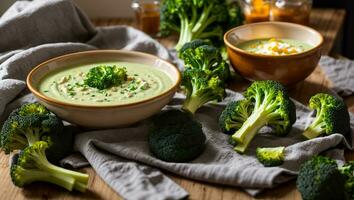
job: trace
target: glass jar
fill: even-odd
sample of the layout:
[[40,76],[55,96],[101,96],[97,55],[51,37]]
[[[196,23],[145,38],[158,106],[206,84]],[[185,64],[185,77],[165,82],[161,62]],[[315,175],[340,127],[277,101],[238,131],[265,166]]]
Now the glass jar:
[[136,24],[139,29],[152,36],[156,36],[159,31],[160,21],[160,2],[157,0],[133,0],[131,6],[135,13],[136,20]]
[[245,19],[246,23],[252,23],[256,22],[269,21],[269,18],[271,2],[270,0],[242,0],[241,3],[242,8],[245,15]]
[[273,0],[270,13],[270,20],[273,21],[280,21],[296,23],[304,25],[309,25],[310,14],[312,6],[312,0]]

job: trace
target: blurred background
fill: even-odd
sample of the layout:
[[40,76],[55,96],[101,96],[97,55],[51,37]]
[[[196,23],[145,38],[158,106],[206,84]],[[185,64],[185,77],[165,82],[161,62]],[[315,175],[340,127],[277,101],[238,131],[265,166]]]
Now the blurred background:
[[[343,28],[342,34],[338,42],[341,45],[338,45],[340,49],[339,51],[342,55],[352,59],[354,59],[354,0],[314,0],[313,7],[328,8],[340,8],[346,10],[346,19],[344,23]],[[97,0],[74,0],[82,10],[83,10],[88,14],[90,18],[122,18],[120,17],[129,18],[134,17],[134,13],[131,7],[131,0],[99,0],[99,4]],[[0,0],[0,15],[13,3],[17,0]]]

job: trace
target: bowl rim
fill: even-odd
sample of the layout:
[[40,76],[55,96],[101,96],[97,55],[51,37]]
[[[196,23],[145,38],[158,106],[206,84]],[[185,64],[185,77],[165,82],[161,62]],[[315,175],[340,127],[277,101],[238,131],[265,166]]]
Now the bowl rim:
[[[324,38],[321,33],[320,33],[316,30],[310,27],[298,24],[286,22],[270,21],[272,22],[260,22],[248,24],[245,24],[231,29],[227,31],[224,35],[224,42],[228,48],[230,48],[235,51],[244,55],[249,56],[266,58],[275,59],[280,59],[284,58],[286,59],[296,57],[301,57],[309,54],[315,51],[316,51],[323,46],[324,42]],[[261,25],[264,24],[278,24],[282,25],[293,26],[302,29],[306,29],[311,32],[315,33],[320,39],[320,43],[315,46],[305,51],[299,53],[287,55],[267,55],[251,53],[241,49],[232,44],[228,41],[228,38],[229,34],[230,34],[236,30],[247,27],[248,26],[256,26]]]
[[[129,107],[154,101],[162,97],[167,95],[178,88],[181,81],[181,76],[180,72],[177,67],[167,60],[163,59],[151,54],[136,51],[122,50],[89,50],[87,51],[83,51],[72,53],[66,54],[56,57],[52,58],[41,63],[34,67],[27,76],[26,80],[27,86],[32,93],[39,98],[47,102],[63,106],[78,108],[93,109],[121,108]],[[73,56],[84,55],[96,54],[99,53],[116,53],[131,54],[152,59],[156,59],[159,60],[165,64],[170,67],[175,71],[177,75],[177,79],[171,87],[167,90],[155,96],[153,96],[147,99],[142,100],[135,102],[116,105],[83,105],[61,101],[51,97],[46,96],[40,92],[32,85],[33,75],[42,67],[52,62],[65,59],[69,59]]]

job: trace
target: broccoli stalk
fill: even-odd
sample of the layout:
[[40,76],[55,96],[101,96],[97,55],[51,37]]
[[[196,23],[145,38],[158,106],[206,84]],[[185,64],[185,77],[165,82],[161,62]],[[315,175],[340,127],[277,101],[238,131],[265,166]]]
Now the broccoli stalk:
[[279,83],[274,81],[255,81],[247,90],[245,94],[245,98],[253,103],[253,107],[252,114],[244,121],[242,125],[232,136],[232,138],[237,144],[234,149],[240,153],[244,153],[252,139],[253,139],[259,130],[263,127],[267,125],[273,127],[273,131],[275,135],[281,136],[285,135],[289,132],[292,125],[295,121],[295,109],[292,102],[287,95],[285,90],[283,86]]
[[316,115],[314,121],[306,129],[303,135],[308,139],[316,138],[321,135],[329,135],[333,133],[339,133],[344,135],[350,131],[350,123],[348,111],[345,103],[341,100],[335,97],[328,94],[319,93],[311,97],[309,103],[309,107],[316,110]]
[[183,109],[191,113],[195,113],[197,109],[198,109],[207,102],[215,100],[220,101],[224,98],[225,94],[225,90],[223,81],[221,81],[219,77],[215,76],[215,77],[208,78],[208,75],[200,69],[186,69],[183,74],[182,85],[186,94],[186,99],[183,104],[182,109]]
[[80,173],[55,166],[48,161],[45,152],[48,147],[48,143],[43,141],[39,141],[30,146],[26,147],[13,161],[11,167],[11,177],[13,182],[16,186],[23,187],[23,186],[36,181],[40,181],[49,182],[65,188],[70,191],[74,189],[81,192],[85,192],[89,178],[87,174]]

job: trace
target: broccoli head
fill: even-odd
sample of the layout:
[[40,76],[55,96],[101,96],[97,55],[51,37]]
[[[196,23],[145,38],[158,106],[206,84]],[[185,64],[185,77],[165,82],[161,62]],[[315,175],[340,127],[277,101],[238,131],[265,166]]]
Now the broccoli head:
[[18,116],[26,116],[35,114],[36,115],[50,115],[51,113],[46,107],[38,103],[28,103],[21,106],[21,107],[16,109],[11,113],[9,117],[20,115]]
[[253,109],[253,105],[249,100],[245,99],[237,101],[234,101],[229,103],[226,107],[221,114],[219,118],[219,126],[224,133],[228,134],[232,134],[239,129],[251,114]]
[[113,86],[117,86],[121,84],[125,81],[127,80],[127,72],[125,68],[121,67],[104,65],[101,65],[90,69],[86,76],[85,81],[84,79],[84,84],[90,87],[96,88],[100,90],[106,89],[111,87]]
[[23,149],[28,146],[33,144],[38,141],[45,141],[49,143],[50,147],[47,151],[48,158],[51,162],[56,163],[61,159],[68,155],[72,152],[73,144],[74,137],[70,127],[65,127],[60,119],[53,115],[37,115],[33,114],[33,115],[24,116],[24,117],[18,115],[10,118],[5,122],[0,135],[1,143],[3,151],[7,154],[15,150],[19,150]]
[[51,142],[49,134],[52,133],[63,130],[63,124],[61,120],[54,116],[33,114],[26,116],[13,116],[5,121],[1,133],[1,144],[2,148],[7,154],[14,150],[19,150],[38,141],[44,140],[45,141]]
[[241,24],[242,14],[237,3],[230,4],[227,0],[200,0],[196,1],[184,0],[162,0],[160,19],[160,31],[163,35],[167,35],[173,32],[180,32],[178,43],[177,41],[176,49],[180,50],[184,44],[196,39],[210,39],[215,41],[219,44],[222,39],[223,33],[231,27],[237,26]]
[[[170,110],[162,112],[160,115],[155,116],[151,127],[149,133],[149,137],[148,141],[151,152],[159,159],[169,162],[187,162],[192,160],[199,156],[203,152],[205,148],[205,142],[206,138],[203,132],[201,125],[191,117],[191,115],[187,113],[183,113],[182,111]],[[173,123],[167,122],[166,118],[170,119]]]
[[245,98],[253,104],[252,108],[252,112],[250,116],[246,119],[240,128],[232,135],[232,138],[237,144],[235,148],[236,152],[244,153],[248,146],[251,141],[260,129],[265,126],[269,126],[273,128],[273,134],[280,136],[285,136],[290,130],[292,126],[296,119],[296,112],[294,104],[289,98],[285,89],[281,84],[275,81],[256,81],[252,83],[250,87],[249,86],[245,93]]
[[350,131],[350,122],[349,115],[346,104],[338,98],[328,94],[320,93],[311,97],[309,103],[310,108],[316,110],[316,115],[313,121],[303,134],[307,139],[311,139],[323,135],[329,135],[335,133],[339,133],[345,135]]
[[344,185],[345,183],[345,178],[340,172],[335,161],[329,158],[322,156],[316,156],[311,159],[305,162],[300,168],[298,177],[296,185],[302,196],[303,200],[325,200],[342,199],[346,199],[346,194]]
[[344,175],[345,179],[345,188],[347,192],[349,199],[354,199],[354,161],[350,161],[341,167],[339,167],[339,170],[342,175]]
[[81,192],[85,192],[89,178],[87,174],[80,173],[62,168],[54,165],[49,162],[46,157],[46,150],[49,146],[47,142],[39,141],[27,147],[19,154],[13,157],[10,170],[10,175],[13,183],[18,187],[22,187],[33,182],[41,181],[42,182],[48,182],[62,187],[70,191],[74,189]]
[[182,87],[186,95],[186,99],[183,104],[183,109],[191,113],[195,113],[201,106],[210,101],[220,101],[224,98],[226,94],[225,89],[225,85],[224,81],[217,76],[210,76],[202,70],[193,68],[188,68],[183,71],[182,77]]
[[185,68],[196,68],[202,70],[209,75],[218,76],[221,80],[225,81],[229,78],[230,74],[229,65],[223,60],[220,50],[215,47],[208,44],[208,43],[201,40],[194,40],[185,44],[182,48],[179,53],[180,58],[184,60]]
[[256,150],[256,156],[260,163],[261,162],[264,166],[268,167],[277,166],[281,165],[284,161],[284,155],[285,147],[281,146],[282,147],[276,147],[262,148],[258,147]]

